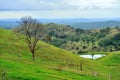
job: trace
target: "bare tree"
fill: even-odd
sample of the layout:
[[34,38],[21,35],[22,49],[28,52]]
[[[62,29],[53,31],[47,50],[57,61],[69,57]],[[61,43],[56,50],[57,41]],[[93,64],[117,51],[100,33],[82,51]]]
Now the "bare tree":
[[30,51],[31,51],[32,55],[33,62],[35,59],[35,54],[36,46],[40,38],[41,39],[42,38],[44,30],[43,31],[44,27],[42,24],[41,24],[37,22],[38,21],[34,19],[29,16],[26,16],[21,18],[19,24],[19,28],[18,26],[15,30],[20,33],[24,34],[24,39],[25,39]]

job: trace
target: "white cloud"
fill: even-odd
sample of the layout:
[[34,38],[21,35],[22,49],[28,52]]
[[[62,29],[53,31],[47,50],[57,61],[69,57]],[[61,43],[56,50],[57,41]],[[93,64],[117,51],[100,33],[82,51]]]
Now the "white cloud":
[[79,10],[80,9],[105,9],[116,8],[120,6],[120,1],[118,0],[64,0],[65,2],[73,6],[77,6]]
[[1,0],[0,5],[0,9],[3,10],[1,9],[6,10],[64,10],[69,9],[67,10],[71,9],[74,9],[74,6],[67,4],[62,0],[18,0],[20,1],[16,0]]
[[24,16],[31,16],[35,18],[120,18],[120,11],[116,10],[111,10],[113,11],[109,10],[110,11],[106,10],[108,11],[104,10],[80,10],[72,11],[74,10],[64,11],[65,12],[58,10],[60,11],[4,11],[0,12],[0,19],[11,18],[20,18]]
[[[19,18],[23,16],[29,15],[29,16],[45,18],[74,18],[87,17],[85,18],[94,17],[120,17],[120,0],[0,0],[0,17],[1,19],[6,18]],[[2,11],[3,10],[5,11]]]
[[73,10],[78,9],[103,9],[116,8],[120,8],[120,0],[0,0],[0,9],[16,10],[71,10],[75,9]]

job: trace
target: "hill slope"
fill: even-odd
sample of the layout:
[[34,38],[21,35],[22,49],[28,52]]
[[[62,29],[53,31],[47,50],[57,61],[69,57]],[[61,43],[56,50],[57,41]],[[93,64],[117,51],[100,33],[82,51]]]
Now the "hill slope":
[[101,61],[99,62],[101,63],[108,67],[109,69],[110,74],[112,77],[113,78],[115,79],[113,80],[119,80],[120,78],[120,53],[118,50],[117,52],[113,52],[107,56],[97,61]]
[[[57,48],[46,43],[41,41],[40,40],[37,47],[36,56],[36,60],[34,63],[31,59],[31,54],[28,49],[26,43],[25,45],[25,41],[16,36],[16,35],[14,32],[2,29],[0,29],[0,72],[1,72],[0,74],[4,76],[3,77],[5,77],[5,80],[101,80],[106,77],[103,76],[93,77],[91,73],[91,72],[93,69],[97,70],[99,69],[99,65],[93,61],[86,59],[80,58],[76,55],[70,52]],[[84,66],[83,69],[83,71],[78,70],[76,66],[77,63],[80,63],[81,61]],[[6,75],[5,76],[3,74],[5,71]],[[95,65],[96,65],[96,67],[92,67]],[[0,76],[1,79],[2,76]]]
[[45,24],[47,36],[48,34],[51,38],[50,44],[54,45],[63,49],[65,49],[71,51],[75,53],[78,53],[91,52],[89,51],[94,52],[106,52],[119,51],[120,49],[119,44],[120,46],[120,29],[119,27],[115,27],[111,28],[109,27],[102,29],[88,30],[78,29],[80,28],[75,29],[71,27],[68,25],[62,25],[51,23],[47,24]]

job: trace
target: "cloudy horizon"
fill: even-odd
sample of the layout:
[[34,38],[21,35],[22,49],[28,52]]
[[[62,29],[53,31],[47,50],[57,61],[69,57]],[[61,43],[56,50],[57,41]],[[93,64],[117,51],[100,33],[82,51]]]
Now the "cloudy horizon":
[[23,16],[31,16],[37,18],[120,18],[120,0],[18,0],[0,0],[0,19],[13,18],[19,18]]

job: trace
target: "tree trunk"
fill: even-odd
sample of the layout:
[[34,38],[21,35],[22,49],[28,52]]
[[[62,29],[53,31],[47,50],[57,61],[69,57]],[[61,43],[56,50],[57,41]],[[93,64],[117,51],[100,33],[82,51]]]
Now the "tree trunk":
[[35,57],[34,53],[32,53],[32,57],[33,61],[35,61]]
[[35,61],[35,57],[34,50],[30,52],[32,52],[32,60]]

